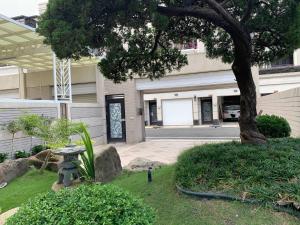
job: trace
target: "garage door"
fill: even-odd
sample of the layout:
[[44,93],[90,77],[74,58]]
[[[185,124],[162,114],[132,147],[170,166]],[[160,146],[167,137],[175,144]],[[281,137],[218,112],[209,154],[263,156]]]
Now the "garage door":
[[167,126],[182,125],[193,125],[193,112],[192,99],[178,99],[174,100],[163,100],[162,104],[163,116],[163,125]]

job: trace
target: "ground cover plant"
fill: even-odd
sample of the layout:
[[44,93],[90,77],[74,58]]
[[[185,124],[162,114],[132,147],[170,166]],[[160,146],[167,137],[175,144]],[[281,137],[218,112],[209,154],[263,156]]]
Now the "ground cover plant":
[[286,204],[295,208],[299,207],[300,203],[300,139],[285,138],[287,139],[270,139],[266,145],[243,145],[237,142],[218,144],[213,144],[196,147],[182,154],[179,158],[176,168],[176,182],[181,186],[187,189],[196,191],[205,192],[227,193],[231,195],[247,199],[256,199],[273,205],[280,204]]
[[80,187],[72,189],[64,189],[56,193],[52,192],[48,192],[30,200],[24,205],[20,209],[18,213],[8,220],[7,225],[14,225],[18,224],[27,225],[36,225],[49,224],[66,225],[73,224],[78,225],[82,224],[87,225],[100,224],[131,225],[135,224],[142,225],[149,225],[153,224],[155,217],[154,211],[149,207],[145,206],[141,200],[134,198],[131,194],[124,192],[121,188],[110,185],[90,184],[92,185],[81,185]]

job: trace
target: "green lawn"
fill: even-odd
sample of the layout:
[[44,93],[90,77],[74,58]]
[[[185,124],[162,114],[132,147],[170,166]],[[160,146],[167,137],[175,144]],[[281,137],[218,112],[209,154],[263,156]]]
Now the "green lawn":
[[211,201],[205,201],[190,198],[177,193],[174,187],[174,166],[161,169],[154,172],[154,181],[151,185],[147,183],[147,177],[146,173],[141,173],[125,175],[122,176],[115,181],[113,183],[123,188],[144,199],[145,202],[157,210],[158,218],[157,225],[240,225],[294,225],[299,224],[299,220],[297,218],[262,207],[249,205],[237,202]]
[[26,174],[10,183],[6,188],[0,190],[0,211],[4,212],[10,209],[20,206],[24,202],[30,198],[40,193],[46,192],[50,190],[52,185],[57,178],[57,174],[46,171],[42,174],[36,170],[31,170]]
[[[174,187],[174,166],[172,166],[154,171],[154,181],[150,184],[147,183],[147,176],[146,172],[130,174],[125,174],[116,179],[113,183],[141,198],[149,205],[153,207],[158,212],[157,225],[241,225],[294,225],[299,224],[299,220],[286,214],[274,212],[273,210],[260,207],[256,207],[236,202],[210,201],[203,201],[190,198],[177,193]],[[0,205],[4,211],[19,206],[28,199],[39,193],[49,190],[56,178],[56,174],[48,172],[41,174],[37,171],[30,171],[29,173],[11,183],[8,187],[0,190]]]

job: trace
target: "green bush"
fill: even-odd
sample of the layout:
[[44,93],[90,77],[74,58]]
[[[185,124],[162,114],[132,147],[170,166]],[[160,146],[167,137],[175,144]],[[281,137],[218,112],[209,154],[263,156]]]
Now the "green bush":
[[30,157],[31,154],[25,151],[17,151],[15,154],[15,158],[18,159],[22,158],[26,158]]
[[187,151],[180,156],[176,168],[176,180],[179,185],[187,189],[198,191],[224,193],[241,197],[258,199],[268,203],[275,203],[280,200],[300,203],[300,139],[285,138],[283,139],[270,139],[266,145],[246,145],[234,142],[199,146]]
[[0,163],[4,162],[7,158],[7,153],[0,153]]
[[287,120],[284,118],[273,115],[262,115],[257,118],[257,124],[259,131],[267,137],[270,138],[278,138],[289,137],[291,133],[291,129],[289,124]]
[[40,145],[36,145],[38,146],[34,146],[31,150],[32,155],[35,155],[41,152],[42,151],[49,149],[49,147],[48,146]]
[[52,192],[38,196],[32,199],[26,204],[21,207],[17,214],[8,220],[7,225],[48,225],[52,224],[61,225],[68,225],[72,224],[77,225],[94,225],[98,224],[125,225],[153,225],[155,217],[152,209],[144,205],[140,200],[136,199],[126,192],[114,186],[108,185],[83,185],[75,189],[64,189],[56,193]]

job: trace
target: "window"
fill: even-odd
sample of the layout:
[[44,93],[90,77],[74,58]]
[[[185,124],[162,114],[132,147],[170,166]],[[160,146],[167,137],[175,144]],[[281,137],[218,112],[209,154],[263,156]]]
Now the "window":
[[198,47],[198,45],[197,40],[192,40],[188,42],[184,42],[180,44],[176,44],[176,47],[181,50],[197,49]]
[[271,67],[280,67],[293,66],[294,64],[293,55],[287,57],[285,57],[276,61],[272,63],[271,62]]

